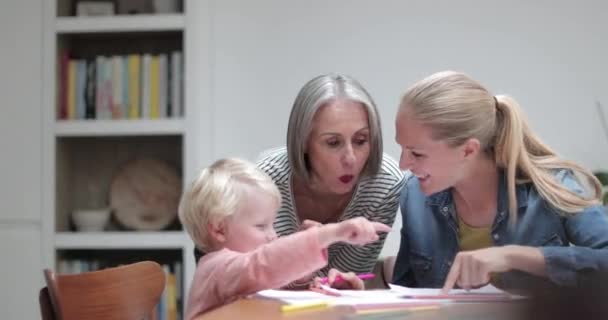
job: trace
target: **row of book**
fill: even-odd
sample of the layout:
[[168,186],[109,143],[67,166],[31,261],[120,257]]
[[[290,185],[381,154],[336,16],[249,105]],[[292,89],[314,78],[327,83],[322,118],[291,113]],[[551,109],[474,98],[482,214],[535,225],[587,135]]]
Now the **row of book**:
[[92,59],[71,58],[67,52],[62,53],[60,67],[59,107],[58,118],[64,120],[87,119],[145,119],[178,118],[183,116],[183,59],[181,50],[155,55],[149,54],[139,54],[104,56],[97,56]]
[[[170,264],[162,264],[162,267],[165,272],[166,278],[166,285],[156,309],[158,320],[177,320],[183,318],[182,308],[183,304],[183,271],[181,261],[177,261]],[[107,260],[85,259],[60,259],[57,268],[59,274],[71,274],[94,271],[117,266],[117,264]]]

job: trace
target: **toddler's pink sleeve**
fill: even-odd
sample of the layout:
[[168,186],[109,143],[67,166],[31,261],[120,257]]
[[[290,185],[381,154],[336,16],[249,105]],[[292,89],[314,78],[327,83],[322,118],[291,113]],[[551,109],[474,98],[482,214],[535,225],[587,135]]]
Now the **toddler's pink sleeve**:
[[251,252],[241,253],[225,249],[208,254],[202,258],[196,270],[189,296],[187,312],[189,318],[193,317],[210,309],[264,289],[278,288],[315,271],[327,265],[327,250],[320,246],[317,227],[308,230],[282,237]]

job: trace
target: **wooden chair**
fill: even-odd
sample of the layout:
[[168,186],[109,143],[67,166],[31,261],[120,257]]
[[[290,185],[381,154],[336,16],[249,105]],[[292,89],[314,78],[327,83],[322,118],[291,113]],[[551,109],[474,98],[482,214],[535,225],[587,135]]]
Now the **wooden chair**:
[[[45,297],[45,287],[41,291],[39,297],[43,319],[57,319],[61,320],[84,319],[125,319],[129,320],[156,319],[155,307],[159,301],[165,285],[165,275],[163,270],[156,262],[146,261],[123,266],[79,274],[57,275],[49,269],[44,270],[48,291]],[[45,318],[45,304],[44,300],[48,301],[49,296],[54,318]]]
[[49,288],[45,287],[40,290],[39,295],[39,301],[41,313],[41,319],[44,320],[56,320],[55,313],[52,304],[48,289]]

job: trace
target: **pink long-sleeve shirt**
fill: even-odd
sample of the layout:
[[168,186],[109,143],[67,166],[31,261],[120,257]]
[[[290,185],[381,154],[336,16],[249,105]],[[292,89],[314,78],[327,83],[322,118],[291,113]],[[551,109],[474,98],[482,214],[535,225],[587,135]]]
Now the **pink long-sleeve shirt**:
[[327,253],[319,242],[318,228],[313,228],[277,239],[250,252],[243,253],[225,249],[209,253],[203,256],[198,263],[190,290],[186,313],[187,319],[191,319],[204,312],[261,290],[282,287],[323,267],[327,264]]

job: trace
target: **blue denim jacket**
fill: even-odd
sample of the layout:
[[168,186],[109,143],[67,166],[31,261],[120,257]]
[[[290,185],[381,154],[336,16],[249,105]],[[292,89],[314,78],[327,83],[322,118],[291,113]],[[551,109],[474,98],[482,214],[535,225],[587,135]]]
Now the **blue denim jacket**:
[[[497,205],[498,211],[491,230],[494,245],[499,246],[513,244],[540,247],[545,258],[547,272],[550,283],[561,286],[576,285],[583,274],[608,273],[608,217],[603,206],[592,206],[577,214],[569,216],[559,215],[540,196],[532,184],[521,184],[516,187],[518,218],[516,226],[510,226],[508,210],[508,195],[506,177],[501,174]],[[454,205],[450,189],[427,196],[421,192],[418,179],[412,175],[402,189],[400,202],[403,226],[401,230],[401,242],[394,270],[393,283],[411,287],[442,287],[459,248],[458,225]],[[500,285],[506,288],[525,288],[532,278],[541,282],[545,281],[522,272],[509,272],[499,276]],[[579,193],[584,192],[569,171],[561,170],[555,176],[569,189]]]

